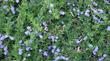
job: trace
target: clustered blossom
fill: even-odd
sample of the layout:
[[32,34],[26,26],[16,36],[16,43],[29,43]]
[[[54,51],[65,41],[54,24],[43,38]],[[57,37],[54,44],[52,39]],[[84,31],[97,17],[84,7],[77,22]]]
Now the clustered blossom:
[[54,45],[55,46],[48,46],[48,51],[44,51],[41,49],[39,49],[39,51],[42,55],[43,53],[43,56],[47,56],[46,57],[50,55],[49,53],[56,55],[57,55],[62,51]]
[[[48,40],[52,40],[49,42],[53,43],[51,45],[47,46],[47,50],[42,50],[44,49],[39,48],[39,53],[40,53],[45,57],[47,57],[53,55],[54,59],[53,61],[57,61],[62,60],[68,61],[69,59],[69,58],[60,54],[62,51],[55,43],[57,43],[59,38],[58,36],[50,33],[47,37]],[[73,4],[72,7],[73,7],[71,11],[70,9],[71,12],[73,9],[73,12],[77,13],[79,19],[80,15],[85,15],[86,17],[90,17],[90,15],[91,15],[93,20],[95,20],[95,22],[102,23],[104,22],[100,19],[102,18],[97,17],[97,14],[104,14],[105,12],[104,10],[96,7],[98,4],[92,0],[91,1],[93,2],[90,4],[94,6],[90,6],[92,7],[88,9],[88,8],[84,11],[80,11],[80,9],[77,9],[75,6],[77,5]],[[31,55],[30,51],[35,49],[31,47],[31,43],[33,43],[33,39],[29,39],[28,41],[30,45],[28,45],[24,42],[27,40],[20,40],[19,39],[18,44],[20,48],[18,48],[18,52],[16,52],[20,55],[26,54],[24,52],[25,50],[27,53],[27,57],[30,57]],[[4,55],[8,55],[8,51],[9,53],[8,49],[9,47],[4,44],[3,43],[4,40],[8,38],[11,40],[14,40],[15,38],[9,35],[6,35],[0,34],[0,49],[3,49]],[[30,36],[31,33],[32,35],[32,31],[33,31],[31,26],[27,26],[24,33],[26,36]],[[75,39],[75,41],[78,45],[79,44],[83,41],[87,40],[88,37],[87,36],[81,37],[83,36],[79,37],[78,39]],[[44,31],[45,33],[45,31],[47,32],[49,31],[48,26],[49,26],[47,22],[45,21],[43,22],[42,22],[41,26],[43,27]],[[41,31],[37,32],[36,31],[35,36],[37,36],[41,39],[42,39],[46,36],[42,33],[44,32],[39,32]],[[15,5],[11,5],[10,9],[12,13],[12,14],[16,14],[16,8],[13,6]],[[93,49],[92,54],[95,55],[96,55],[99,49],[99,47],[97,46]],[[100,57],[99,56],[98,61],[103,61],[107,56],[107,54],[103,54],[104,55]],[[54,4],[50,4],[49,7],[49,11],[50,15],[52,12],[53,7],[54,9]],[[63,16],[67,14],[66,13],[64,10],[60,10],[59,13],[62,17]],[[88,44],[88,47],[93,48],[93,45],[92,44]],[[110,31],[110,26],[109,26],[105,29],[108,31]],[[110,3],[110,1],[108,0],[104,0],[107,4]],[[14,1],[18,4],[20,1],[21,0],[16,0]],[[6,8],[9,6],[5,5],[3,7],[4,9],[8,9]],[[67,5],[69,6],[72,4],[68,2]],[[3,0],[6,2],[8,2],[8,0]],[[94,15],[92,15],[91,14],[92,11]],[[64,24],[63,20],[61,23]],[[80,49],[80,47],[77,48]],[[26,58],[23,59],[26,60]]]
[[[20,2],[20,0],[15,0],[15,2],[17,3],[15,4],[12,4],[10,7],[10,9],[11,13],[15,15],[17,13],[16,9],[16,5],[17,4]],[[3,9],[5,9],[4,15],[5,14],[6,16],[9,12],[7,3],[8,3],[11,1],[9,0],[3,0],[5,3],[6,1],[6,3],[3,7]],[[0,0],[1,3],[2,0],[1,0]]]
[[48,49],[51,50],[52,53],[56,55],[58,55],[59,54],[61,50],[54,45],[55,46],[49,46]]
[[6,35],[0,34],[0,48],[4,50],[4,55],[8,55],[8,47],[4,45],[3,41],[6,39],[13,40],[14,40],[14,37],[10,36],[11,35]]
[[32,51],[33,48],[31,46],[33,40],[32,39],[28,40],[30,46],[28,46],[23,42],[25,41],[21,40],[18,42],[20,47],[23,47],[18,49],[18,54],[20,55],[24,54],[23,53],[24,48],[27,53],[28,51],[27,57],[30,57],[31,56],[30,51]]

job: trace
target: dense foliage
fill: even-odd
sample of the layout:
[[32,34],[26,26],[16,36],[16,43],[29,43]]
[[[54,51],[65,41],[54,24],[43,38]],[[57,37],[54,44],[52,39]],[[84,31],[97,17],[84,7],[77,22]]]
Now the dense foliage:
[[110,61],[110,0],[0,0],[0,61]]

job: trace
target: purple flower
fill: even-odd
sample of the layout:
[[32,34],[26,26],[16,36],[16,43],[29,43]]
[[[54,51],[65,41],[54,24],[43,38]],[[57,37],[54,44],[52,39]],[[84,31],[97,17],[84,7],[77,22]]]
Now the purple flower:
[[96,46],[92,53],[93,53],[95,56],[99,48],[97,47],[99,46]]
[[56,48],[55,44],[54,46],[50,46],[51,51],[53,54],[57,54],[61,51],[60,50],[59,48]]
[[19,48],[18,50],[18,54],[21,55],[23,54],[23,49]]
[[34,41],[31,39],[28,41],[31,43]]
[[4,4],[3,9],[5,9],[9,6],[5,5]]
[[1,36],[0,39],[0,41],[2,41],[8,37],[6,34],[5,36]]
[[93,1],[92,4],[92,5],[97,6],[97,3]]
[[19,44],[22,44],[24,42],[21,40],[20,39]]
[[89,12],[90,14],[90,10],[88,8],[85,12],[85,16],[89,17],[90,16]]
[[62,10],[59,12],[61,13],[59,14],[64,16],[65,14],[66,13]]
[[68,60],[70,59],[65,57],[65,56],[57,56],[54,61],[63,60],[69,61]]
[[54,53],[55,54],[57,54],[61,51],[59,50],[61,49],[57,48]]
[[42,54],[47,57],[48,55],[48,51],[47,53],[46,51]]
[[102,61],[106,58],[104,57],[107,57],[107,54],[103,54],[103,56],[98,59],[98,61]]
[[23,40],[20,40],[19,43],[20,46],[23,46],[24,44]]
[[107,31],[110,31],[110,26],[108,26],[107,29]]
[[93,15],[93,20],[94,18],[95,22],[102,23],[104,22],[99,18],[95,16],[97,15]]
[[52,50],[53,47],[52,46],[48,46],[48,50]]
[[29,51],[33,49],[30,47],[26,47],[26,51]]
[[4,48],[4,45],[0,44],[0,48]]
[[7,55],[8,53],[8,49],[6,45],[4,48],[4,55]]
[[56,42],[58,38],[57,36],[51,35],[47,38],[53,41],[54,42]]
[[15,7],[13,6],[11,6],[11,10],[12,14],[13,14],[17,13],[15,11]]
[[76,43],[79,44],[81,41],[78,39],[76,39]]
[[31,32],[29,31],[25,31],[25,35],[27,35],[27,36],[31,34]]
[[92,8],[92,11],[96,14],[103,14],[105,12],[101,9]]
[[104,1],[106,4],[110,4],[110,0],[104,0]]
[[19,4],[19,0],[15,0],[17,4],[18,2]]

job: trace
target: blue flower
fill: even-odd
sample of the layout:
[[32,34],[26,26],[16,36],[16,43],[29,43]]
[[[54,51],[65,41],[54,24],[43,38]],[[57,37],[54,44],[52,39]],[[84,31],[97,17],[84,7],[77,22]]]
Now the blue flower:
[[48,55],[48,51],[47,53],[46,51],[42,54],[47,57]]
[[30,47],[26,47],[26,51],[29,51],[33,49]]
[[8,53],[8,49],[6,45],[4,48],[4,55],[7,55]]
[[31,34],[31,32],[27,30],[26,32],[25,30],[25,35],[27,35],[27,36]]
[[99,46],[96,46],[92,53],[93,53],[95,56],[99,48],[97,47]]
[[49,39],[53,42],[56,42],[58,38],[59,37],[52,35],[51,35],[47,38]]
[[4,48],[4,45],[0,44],[0,48]]
[[31,43],[34,41],[31,39],[28,41]]
[[107,31],[110,31],[110,26],[108,26],[107,29]]
[[60,51],[60,49],[58,47],[54,52],[54,54],[58,54]]
[[23,40],[20,40],[19,43],[20,46],[24,46],[24,44]]
[[12,14],[13,14],[17,13],[15,11],[15,7],[13,6],[11,6],[11,10]]
[[60,12],[60,16],[61,14],[62,16],[66,14],[65,13],[62,9]]
[[19,0],[15,0],[17,4],[18,2],[19,4]]
[[52,46],[48,46],[48,50],[52,50],[53,47]]
[[3,35],[0,37],[0,41],[2,41],[8,37],[7,35]]
[[107,56],[107,54],[102,54],[104,55],[97,60],[99,61],[103,61]]
[[18,54],[21,55],[23,54],[23,49],[19,48],[18,50]]
[[54,61],[63,60],[69,61],[68,60],[70,59],[64,56],[57,56]]

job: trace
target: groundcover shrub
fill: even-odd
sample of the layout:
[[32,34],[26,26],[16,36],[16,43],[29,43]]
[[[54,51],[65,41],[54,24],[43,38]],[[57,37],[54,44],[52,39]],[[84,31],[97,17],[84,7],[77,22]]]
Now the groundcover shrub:
[[110,61],[110,0],[0,0],[0,61]]

